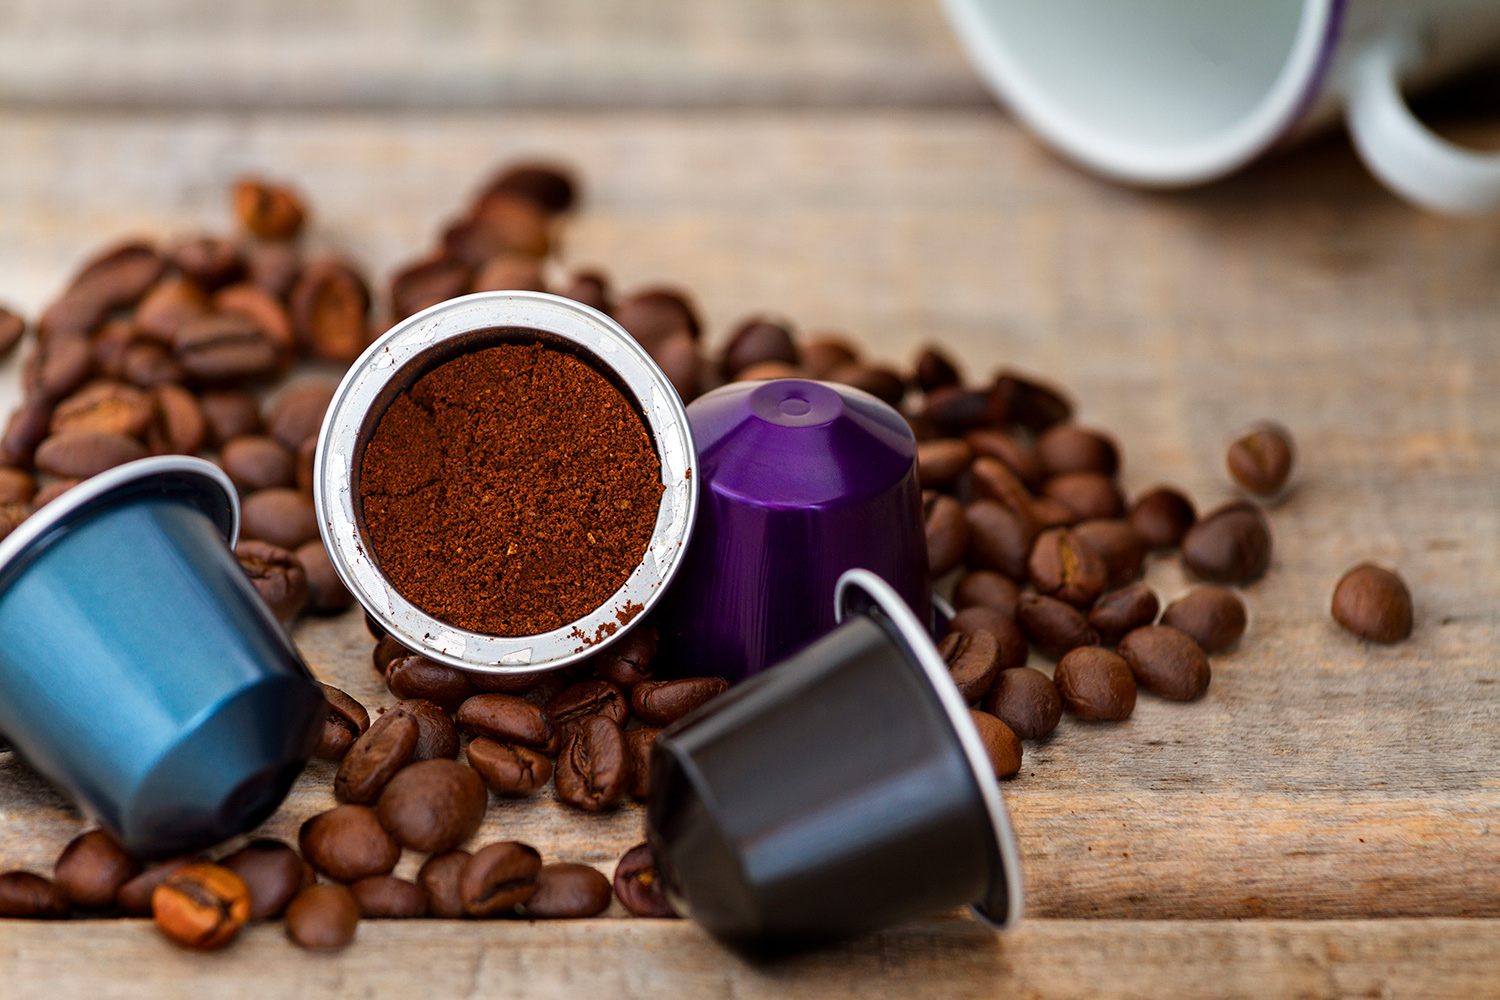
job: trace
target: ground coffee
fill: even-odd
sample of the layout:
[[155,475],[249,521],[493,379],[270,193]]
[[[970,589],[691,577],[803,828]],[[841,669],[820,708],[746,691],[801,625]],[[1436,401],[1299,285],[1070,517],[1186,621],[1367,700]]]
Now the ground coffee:
[[644,423],[618,388],[578,357],[537,344],[513,343],[481,349],[441,364],[396,398],[381,417],[360,461],[363,523],[374,558],[398,591],[428,614],[475,632],[506,636],[537,635],[578,619],[602,605],[640,562],[654,527],[662,491],[660,465]]

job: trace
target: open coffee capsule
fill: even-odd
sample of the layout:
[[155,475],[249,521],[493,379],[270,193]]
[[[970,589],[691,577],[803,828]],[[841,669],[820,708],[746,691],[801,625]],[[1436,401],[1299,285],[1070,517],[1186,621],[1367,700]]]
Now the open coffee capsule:
[[278,806],[321,737],[328,706],[287,635],[253,588],[231,550],[238,532],[239,506],[234,487],[222,471],[201,459],[173,456],[143,459],[98,474],[49,503],[0,542],[0,729],[32,765],[117,836],[130,852],[148,858],[197,851],[256,826]]
[[663,668],[689,675],[715,674],[734,682],[753,675],[834,626],[836,618],[827,598],[841,574],[855,566],[870,570],[889,582],[924,622],[928,618],[929,580],[914,436],[904,418],[885,403],[858,389],[799,378],[733,383],[698,398],[686,409],[698,448],[702,503],[687,561],[659,616]]
[[647,834],[671,904],[728,943],[752,951],[797,947],[859,933],[963,904],[996,929],[1009,927],[1020,917],[1022,900],[1017,851],[996,780],[966,706],[916,616],[884,581],[866,570],[850,570],[838,581],[836,603],[841,625],[800,652],[706,705],[662,733],[654,744]]
[[[634,339],[606,315],[574,301],[543,293],[493,291],[442,302],[399,323],[367,349],[339,385],[321,431],[315,462],[315,498],[322,536],[339,575],[378,625],[404,645],[434,660],[466,670],[497,674],[526,674],[556,668],[592,655],[622,636],[656,604],[681,563],[693,524],[698,496],[693,439],[682,404],[667,378]],[[609,398],[618,425],[639,424],[646,438],[639,448],[653,472],[631,472],[653,490],[648,510],[596,478],[568,487],[604,510],[612,506],[638,514],[639,543],[611,592],[587,566],[588,546],[609,544],[609,523],[585,524],[556,512],[565,498],[556,479],[577,474],[581,462],[610,462],[610,455],[578,446],[583,431],[605,424],[576,386],[584,382]],[[514,399],[578,415],[573,423],[558,429],[557,456],[538,459],[531,440],[512,441],[468,427],[461,438],[448,439],[431,402],[438,394],[427,377],[456,372],[513,349],[533,358],[525,373],[489,380],[484,376],[449,377],[445,413],[466,410],[500,422],[527,418]],[[550,603],[536,614],[547,626],[493,628],[457,621],[503,591],[535,602],[545,583],[562,600],[576,600],[585,585],[602,587],[599,602],[564,617]],[[461,465],[485,452],[488,480],[457,483],[445,472],[424,477],[385,457],[391,445],[434,451]],[[416,550],[424,572],[400,576],[388,546],[399,543]],[[523,457],[534,485],[518,496],[507,446]],[[400,406],[417,431],[381,436],[381,423]],[[441,615],[423,580],[455,590],[453,614]],[[469,534],[446,535],[432,527],[445,518],[467,519]],[[544,371],[570,371],[575,385],[544,383]],[[514,531],[498,545],[490,526],[511,523]],[[373,510],[365,489],[381,492],[383,508]],[[380,532],[372,531],[372,512],[385,520]]]

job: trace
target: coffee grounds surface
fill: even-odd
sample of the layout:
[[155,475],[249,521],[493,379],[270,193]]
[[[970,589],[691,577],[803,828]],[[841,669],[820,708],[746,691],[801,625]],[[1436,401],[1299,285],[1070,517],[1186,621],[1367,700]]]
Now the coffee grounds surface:
[[537,635],[579,619],[602,605],[642,560],[656,520],[662,490],[660,464],[642,420],[615,386],[579,358],[536,344],[505,344],[462,355],[428,372],[395,400],[381,417],[360,461],[363,523],[372,556],[399,593],[428,614],[474,632],[505,636]]

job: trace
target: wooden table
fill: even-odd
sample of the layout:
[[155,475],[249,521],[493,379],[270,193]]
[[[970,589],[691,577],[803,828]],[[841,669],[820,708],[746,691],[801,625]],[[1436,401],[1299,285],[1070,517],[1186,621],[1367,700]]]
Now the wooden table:
[[[555,86],[515,37],[479,55],[531,68],[490,74],[453,27],[430,65],[374,57],[410,19],[491,17],[452,0],[428,7],[357,7],[357,42],[322,70],[346,85],[324,89],[305,52],[253,17],[227,68],[200,88],[171,72],[210,28],[168,25],[145,50],[74,77],[28,53],[28,38],[66,68],[123,27],[73,12],[73,42],[22,17],[0,54],[0,298],[38,309],[100,240],[130,231],[163,236],[228,225],[225,185],[246,169],[293,179],[316,206],[315,240],[351,249],[380,275],[419,250],[494,164],[541,152],[573,163],[587,183],[586,207],[567,227],[564,261],[604,264],[623,286],[668,279],[694,291],[714,339],[751,310],[783,312],[804,329],[841,328],[895,362],[929,339],[950,344],[976,378],[1005,363],[1043,374],[1075,391],[1083,420],[1118,432],[1130,490],[1170,480],[1209,506],[1232,496],[1221,467],[1225,439],[1248,420],[1275,416],[1294,430],[1302,453],[1299,485],[1271,514],[1276,546],[1271,574],[1244,592],[1253,620],[1239,648],[1216,658],[1209,695],[1186,707],[1144,696],[1127,724],[1090,726],[1068,718],[1004,788],[1023,853],[1030,921],[999,940],[963,914],[946,915],[772,966],[748,966],[686,923],[604,919],[574,924],[366,922],[354,947],[332,958],[296,952],[275,925],[256,928],[226,953],[199,957],[166,946],[144,921],[0,926],[0,995],[115,996],[511,995],[964,996],[1475,996],[1500,992],[1500,839],[1490,829],[1500,803],[1500,611],[1500,233],[1493,221],[1451,222],[1415,213],[1378,190],[1335,137],[1201,191],[1163,196],[1110,187],[1058,163],[987,102],[929,7],[906,3],[644,4],[655,18],[561,4],[554,23],[528,5],[494,5],[493,23],[556,40]],[[638,807],[592,818],[559,807],[548,793],[534,803],[494,805],[478,840],[515,836],[554,858],[611,866],[642,832]],[[1417,599],[1415,635],[1392,649],[1363,644],[1336,628],[1326,611],[1333,582],[1362,557],[1397,564]],[[0,755],[0,866],[44,870],[83,821],[24,765]],[[295,635],[318,675],[374,707],[392,701],[369,666],[370,640],[354,614],[300,624]],[[332,803],[327,765],[313,765],[266,830],[292,840],[302,819]],[[1174,559],[1157,560],[1147,578],[1169,600],[1189,586]],[[1500,115],[1454,125],[1480,141],[1500,136]],[[300,87],[271,71],[280,51],[304,77]],[[483,85],[501,108],[456,106]],[[230,11],[291,11],[242,1]],[[609,44],[610,16],[630,45]],[[15,398],[13,365],[0,402]]]

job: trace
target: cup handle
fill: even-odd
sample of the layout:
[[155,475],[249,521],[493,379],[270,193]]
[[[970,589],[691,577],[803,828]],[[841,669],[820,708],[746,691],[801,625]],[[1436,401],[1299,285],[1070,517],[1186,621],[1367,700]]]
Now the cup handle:
[[1456,215],[1481,213],[1500,206],[1500,154],[1484,154],[1464,149],[1435,134],[1416,118],[1402,96],[1399,79],[1402,72],[1417,62],[1421,55],[1420,35],[1409,29],[1389,32],[1359,53],[1350,65],[1345,94],[1347,124],[1355,146],[1366,166],[1390,189],[1414,203],[1437,212]]

